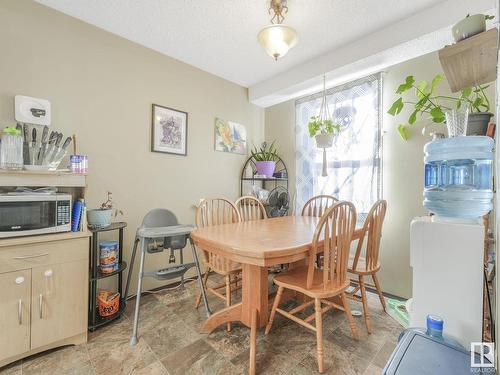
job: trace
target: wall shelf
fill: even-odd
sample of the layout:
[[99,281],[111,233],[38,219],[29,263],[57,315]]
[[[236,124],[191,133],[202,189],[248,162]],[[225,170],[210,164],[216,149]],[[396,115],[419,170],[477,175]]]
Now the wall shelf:
[[452,92],[456,92],[468,87],[489,83],[496,80],[497,72],[498,36],[498,29],[494,28],[461,41],[453,45],[447,46],[439,51],[439,58]]

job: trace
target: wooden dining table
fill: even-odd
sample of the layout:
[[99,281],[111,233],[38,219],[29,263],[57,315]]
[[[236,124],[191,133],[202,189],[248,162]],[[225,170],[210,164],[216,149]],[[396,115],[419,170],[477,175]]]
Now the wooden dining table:
[[[312,245],[312,240],[319,218],[308,216],[287,216],[275,218],[219,225],[195,229],[191,234],[193,241],[201,250],[218,254],[242,265],[242,301],[216,312],[205,321],[201,328],[202,333],[209,333],[218,327],[229,322],[240,322],[251,329],[250,340],[250,351],[249,374],[255,374],[256,358],[256,345],[257,329],[266,325],[268,321],[269,310],[268,279],[268,267],[281,264],[286,264],[300,261],[304,262]],[[362,237],[362,223],[358,223],[352,240]]]

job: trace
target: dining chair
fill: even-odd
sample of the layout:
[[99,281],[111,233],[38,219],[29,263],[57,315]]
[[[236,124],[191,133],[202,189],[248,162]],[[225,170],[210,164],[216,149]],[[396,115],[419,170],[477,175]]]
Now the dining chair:
[[[342,201],[335,204],[326,210],[318,222],[312,241],[308,265],[295,268],[274,277],[273,281],[278,287],[277,295],[274,300],[270,317],[264,333],[269,334],[276,312],[315,332],[317,340],[317,359],[320,374],[324,371],[322,314],[333,308],[343,310],[346,314],[353,337],[358,339],[358,332],[346,296],[346,290],[350,284],[347,274],[350,244],[356,223],[356,211],[354,205],[349,202]],[[279,308],[280,301],[283,295],[284,289],[289,289],[311,298],[289,311],[285,311]],[[314,304],[315,312],[304,319],[299,318],[295,314]],[[316,261],[316,254],[320,251],[324,251],[323,269],[317,268]],[[331,299],[334,297],[340,297],[341,305]],[[315,325],[310,324],[314,319]]]
[[326,210],[339,200],[333,196],[329,195],[317,195],[308,200],[304,205],[302,211],[301,216],[310,216],[321,217]]
[[[203,251],[203,259],[206,270],[203,279],[203,286],[207,291],[224,300],[227,306],[231,306],[231,300],[232,292],[238,289],[237,283],[241,272],[241,265],[215,253]],[[216,225],[235,223],[241,221],[239,212],[234,204],[230,201],[224,198],[217,198],[213,199],[204,199],[197,208],[195,221],[198,228]],[[213,287],[208,287],[208,278],[211,270],[225,278],[225,283],[217,285]],[[201,291],[197,297],[195,307],[198,308],[201,301]],[[231,332],[231,323],[227,323],[227,330]],[[225,287],[224,295],[217,290]]]
[[[363,234],[359,239],[356,250],[353,256],[350,255],[348,272],[357,275],[357,279],[350,280],[357,285],[354,290],[349,293],[348,297],[363,303],[364,317],[367,332],[371,334],[371,323],[368,308],[368,304],[366,292],[366,285],[373,286],[365,283],[364,276],[371,276],[372,278],[384,311],[386,310],[386,306],[383,294],[376,274],[380,269],[379,257],[381,233],[387,206],[386,200],[378,200],[371,208],[364,223],[362,230]],[[365,237],[367,237],[366,248],[363,257],[363,245]],[[354,294],[360,291],[361,296]]]
[[267,219],[267,216],[265,208],[261,202],[256,198],[252,196],[243,196],[238,199],[235,203],[235,207],[236,206],[240,215],[241,221],[247,221],[254,220]]

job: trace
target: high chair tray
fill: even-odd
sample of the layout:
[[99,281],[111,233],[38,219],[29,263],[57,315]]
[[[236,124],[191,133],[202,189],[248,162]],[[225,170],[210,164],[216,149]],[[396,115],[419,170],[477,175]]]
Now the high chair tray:
[[176,225],[174,226],[163,227],[147,228],[139,228],[137,232],[137,237],[150,238],[159,238],[190,234],[194,227],[190,225]]

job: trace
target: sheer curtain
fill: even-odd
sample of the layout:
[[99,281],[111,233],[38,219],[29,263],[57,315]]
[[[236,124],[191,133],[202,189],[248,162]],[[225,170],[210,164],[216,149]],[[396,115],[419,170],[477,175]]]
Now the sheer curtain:
[[333,195],[339,199],[353,202],[359,215],[366,214],[374,202],[382,196],[381,176],[382,168],[381,155],[381,100],[382,76],[377,74],[327,90],[327,103],[334,122],[341,124],[341,132],[335,139],[332,147],[327,152],[328,176],[322,178],[322,149],[316,148],[315,139],[309,137],[307,125],[311,116],[318,115],[320,111],[322,92],[296,100],[296,210],[299,212],[306,201],[314,195],[323,194]]

